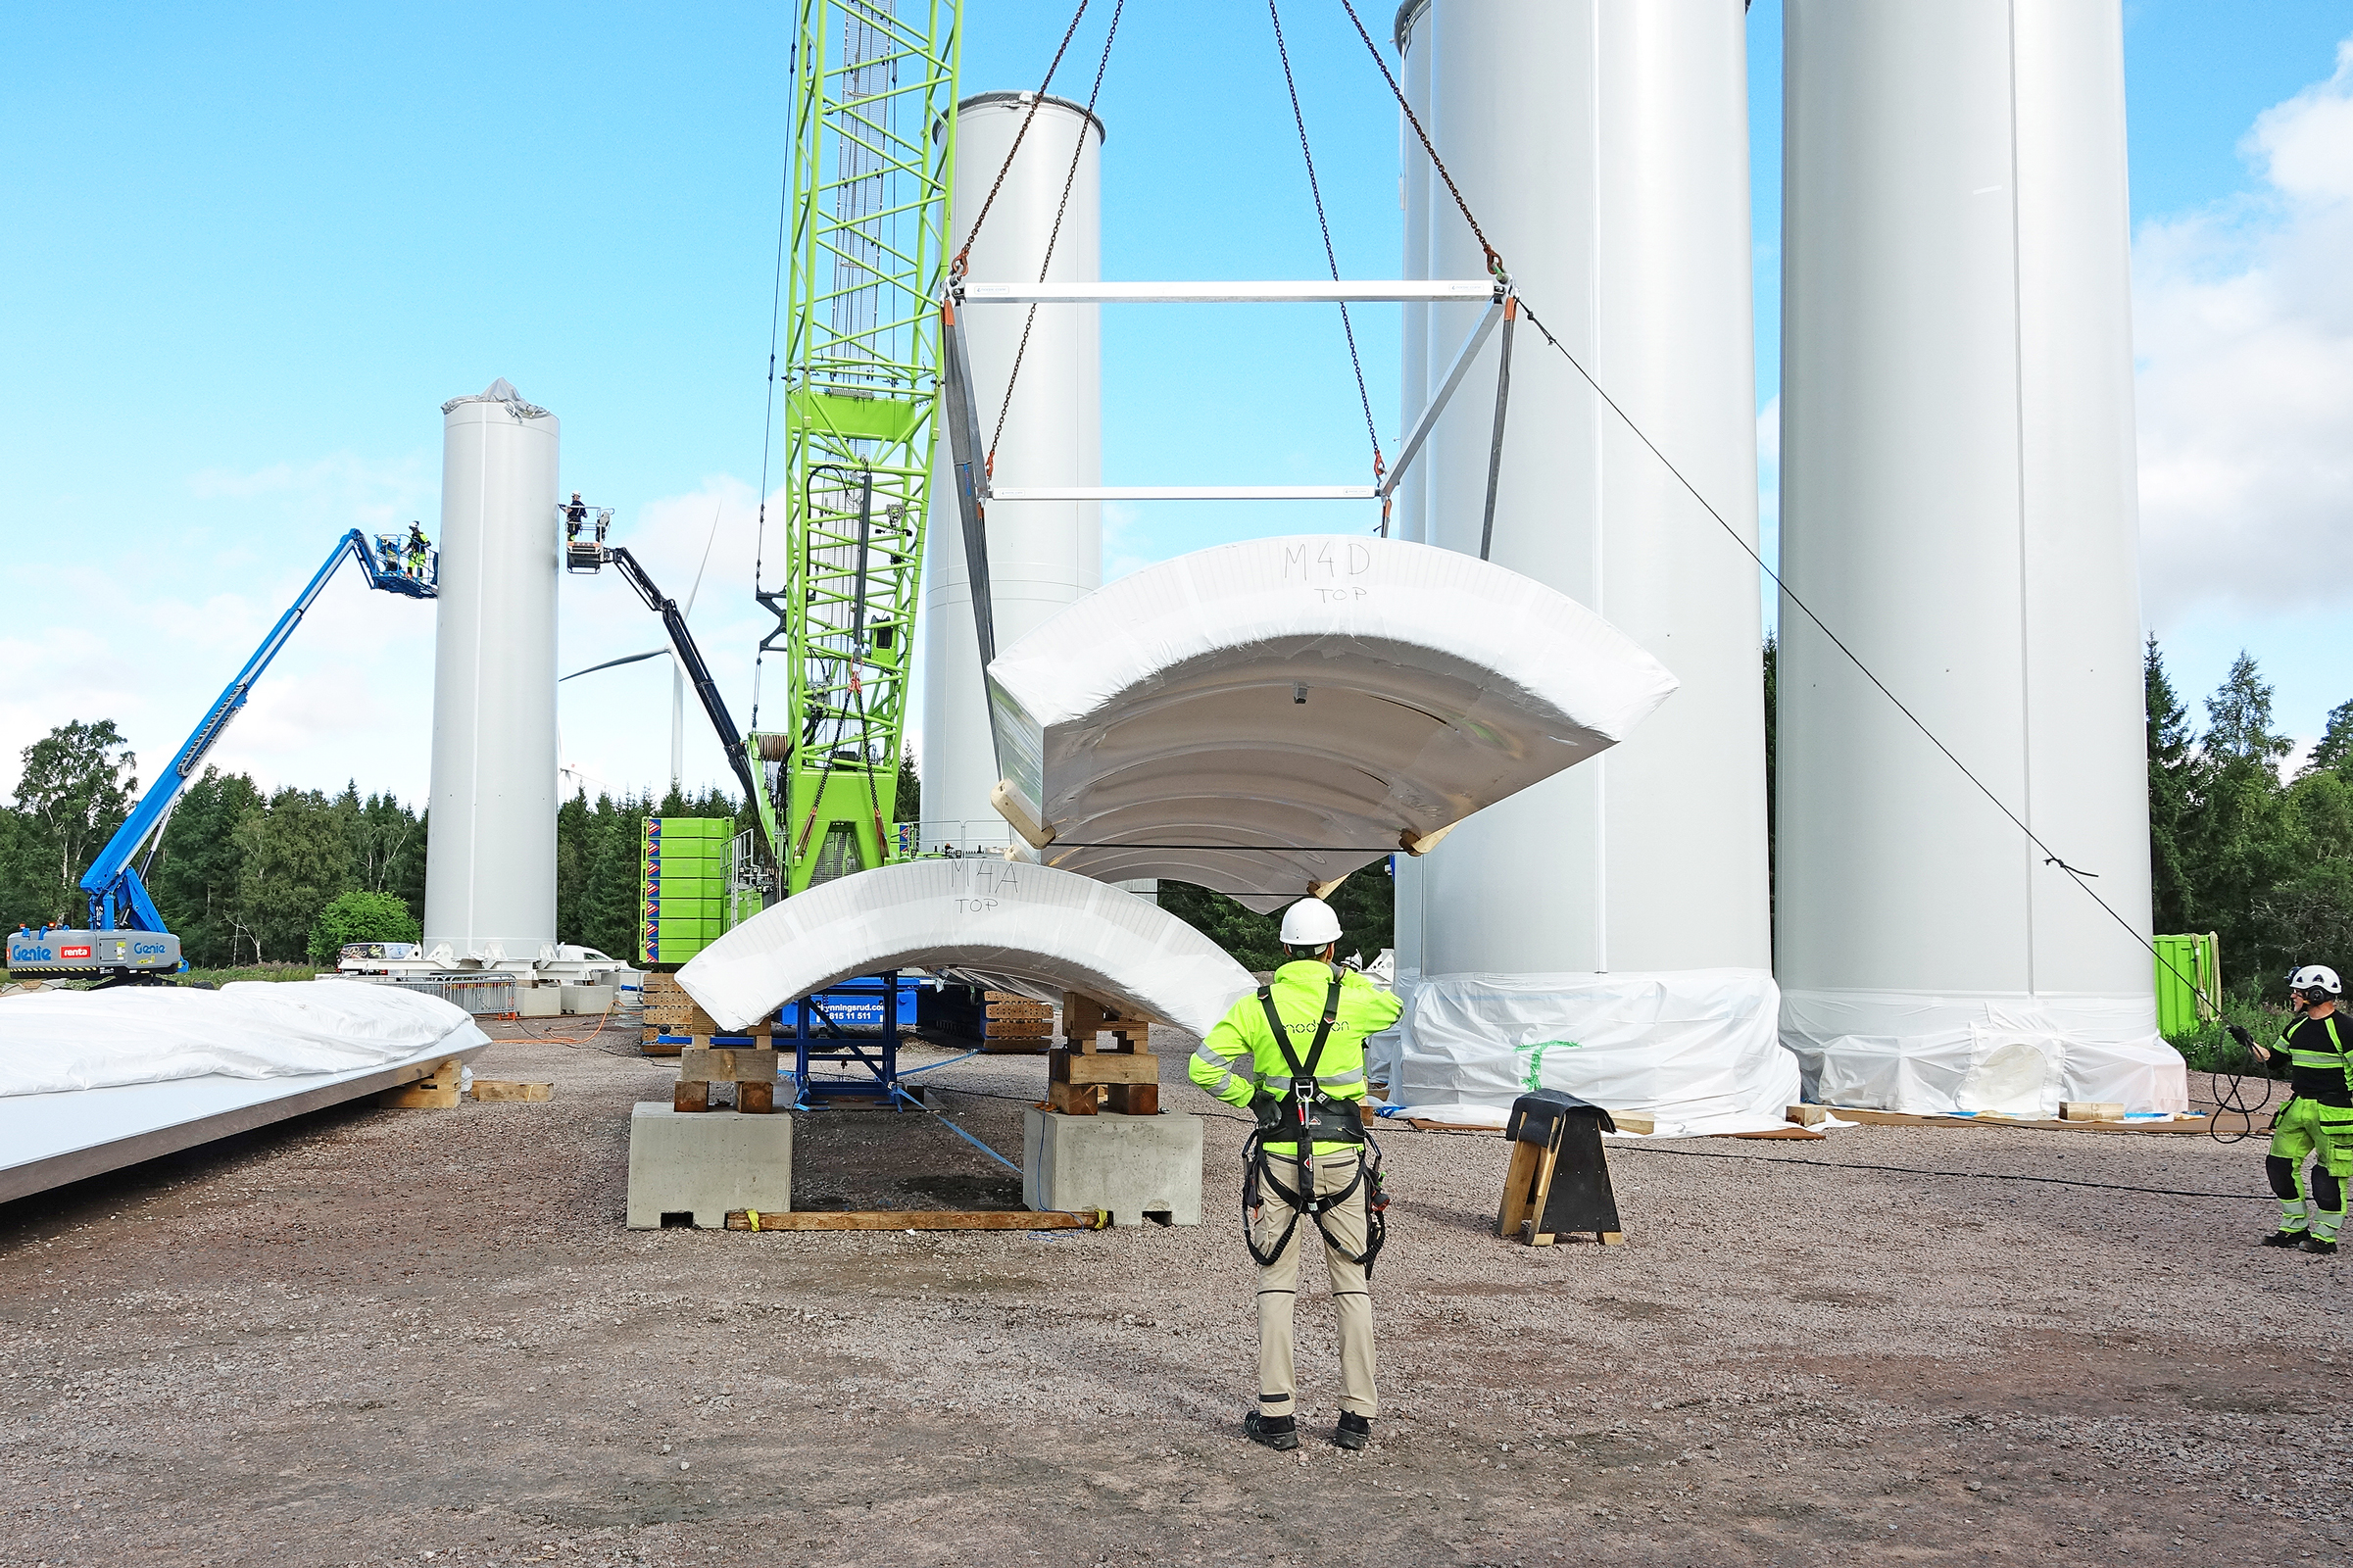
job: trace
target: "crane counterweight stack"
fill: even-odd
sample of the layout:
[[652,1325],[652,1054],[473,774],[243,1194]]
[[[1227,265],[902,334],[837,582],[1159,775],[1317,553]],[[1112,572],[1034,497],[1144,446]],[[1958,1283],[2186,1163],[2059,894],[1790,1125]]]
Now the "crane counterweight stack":
[[940,303],[948,274],[948,194],[953,172],[959,6],[950,0],[803,0],[795,44],[794,135],[785,237],[782,362],[773,371],[782,402],[787,562],[782,582],[758,584],[758,598],[777,618],[760,651],[785,655],[790,691],[788,726],[749,737],[763,825],[784,870],[785,893],[888,860],[907,694],[941,385]]

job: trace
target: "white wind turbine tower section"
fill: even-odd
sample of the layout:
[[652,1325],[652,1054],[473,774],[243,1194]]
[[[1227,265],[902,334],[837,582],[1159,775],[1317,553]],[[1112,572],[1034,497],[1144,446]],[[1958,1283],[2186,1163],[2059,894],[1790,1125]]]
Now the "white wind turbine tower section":
[[[1427,858],[1397,862],[1398,974],[1740,970],[1751,1003],[1771,1011],[1758,593],[1756,568],[1563,359],[1525,326],[1517,333],[1492,559],[1582,603],[1664,663],[1682,689],[1619,748],[1472,816]],[[1527,301],[1744,539],[1755,538],[1754,409],[1744,26],[1740,0],[1409,0],[1397,17],[1402,87]],[[1492,422],[1493,341],[1400,494],[1403,536],[1474,555],[1480,550]],[[1480,247],[1408,128],[1403,135],[1406,276],[1476,277],[1486,270]],[[1478,315],[1477,305],[1406,307],[1404,419],[1411,424]]]
[[[996,440],[995,483],[1014,487],[1095,487],[1102,478],[1099,306],[1058,304],[967,311],[963,316],[982,441],[991,441],[1004,408],[1003,436]],[[970,581],[943,439],[925,569],[921,769],[924,847],[1001,848],[1012,837],[990,801],[1000,777],[974,629]],[[1102,125],[1079,105],[1049,96],[1042,101],[972,248],[968,275],[974,282],[1037,283],[1044,266],[1049,281],[1092,282],[1100,278]],[[987,511],[996,646],[1005,648],[1099,585],[1102,577],[1100,501],[1002,501]],[[954,245],[964,245],[1036,95],[1001,92],[970,96],[959,105],[953,211]],[[1029,339],[1008,410],[1005,399],[1026,325]]]
[[1891,6],[1876,0],[1788,0],[1782,508],[1785,579],[1977,778],[2057,855],[2083,870],[2110,913],[2012,822],[1798,612],[1786,610],[1780,681],[1779,945],[1785,1034],[1822,1099],[1901,1108],[2052,1111],[2061,1096],[2175,1110],[2185,1102],[2182,1064],[2155,1036],[2138,609],[2123,57],[2118,0],[2029,6],[1985,0]]
[[445,451],[437,612],[428,858],[423,936],[428,954],[445,947],[452,961],[530,963],[554,945],[559,751],[556,721],[559,421],[500,379],[481,394],[445,403]]

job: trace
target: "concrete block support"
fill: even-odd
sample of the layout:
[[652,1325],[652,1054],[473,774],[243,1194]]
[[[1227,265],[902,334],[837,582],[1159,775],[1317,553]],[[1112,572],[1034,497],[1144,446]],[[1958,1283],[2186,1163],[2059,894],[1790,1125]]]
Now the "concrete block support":
[[[660,1228],[664,1214],[689,1212],[697,1228],[723,1229],[728,1211],[745,1208],[783,1212],[791,1210],[792,1117],[784,1115],[711,1111],[678,1115],[667,1102],[635,1103],[631,1119],[626,1227]],[[1195,1133],[1197,1172],[1199,1130]]]
[[1106,1209],[1115,1225],[1140,1225],[1149,1213],[1170,1224],[1191,1226],[1201,1223],[1202,1183],[1202,1127],[1198,1117],[1186,1114],[1127,1115],[1111,1113],[1079,1116],[1030,1109],[1024,1112],[1023,1202],[1031,1210]]

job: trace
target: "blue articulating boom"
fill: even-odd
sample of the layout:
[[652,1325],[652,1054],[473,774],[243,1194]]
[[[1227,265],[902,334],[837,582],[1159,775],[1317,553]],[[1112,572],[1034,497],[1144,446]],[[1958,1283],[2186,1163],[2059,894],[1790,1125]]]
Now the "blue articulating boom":
[[8,941],[8,968],[20,975],[135,979],[181,969],[178,939],[169,933],[141,879],[172,809],[227,724],[246,704],[251,689],[294,632],[347,554],[359,562],[369,587],[424,601],[436,597],[437,556],[414,530],[406,544],[395,536],[379,536],[373,543],[355,528],[342,536],[291,607],[283,613],[83,874],[78,885],[88,896],[89,929],[16,933]]

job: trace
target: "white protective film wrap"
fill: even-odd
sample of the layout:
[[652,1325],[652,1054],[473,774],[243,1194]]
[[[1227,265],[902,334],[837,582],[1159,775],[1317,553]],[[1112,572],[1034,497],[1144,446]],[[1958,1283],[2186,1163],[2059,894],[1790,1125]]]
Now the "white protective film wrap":
[[2062,1101],[2122,1103],[2128,1111],[2181,1113],[2187,1109],[2186,1062],[2157,1032],[2153,1004],[2147,1001],[2043,996],[1937,997],[1915,993],[1789,990],[1783,993],[1781,1035],[1803,1068],[1808,1098],[1828,1103],[1926,1114],[1988,1111],[2039,1119],[2057,1118]]
[[213,991],[174,986],[126,986],[98,991],[46,991],[0,999],[0,1098],[215,1076],[254,1079],[338,1073],[404,1060],[430,1050],[464,1051],[487,1043],[487,1037],[462,1008],[436,998],[391,986],[326,980],[283,983],[239,982]]
[[1010,807],[1054,838],[1038,852],[1044,863],[1106,881],[1165,876],[1221,891],[1263,912],[1277,907],[1615,745],[1674,691],[1677,681],[1656,660],[1584,607],[1541,583],[1466,555],[1392,539],[1317,534],[1224,545],[1146,568],[1085,597],[1001,654],[990,667],[991,694]]
[[1070,990],[1201,1034],[1254,981],[1226,952],[1185,922],[1131,893],[1070,872],[991,858],[907,861],[837,878],[770,907],[723,936],[677,972],[682,987],[724,1028],[741,1028],[787,1003],[848,978],[921,966],[1020,981],[1052,997]]
[[1400,984],[1405,1008],[1396,1029],[1368,1044],[1368,1062],[1377,1081],[1387,1065],[1388,1102],[1412,1118],[1499,1126],[1514,1098],[1538,1089],[1561,1090],[1614,1111],[1652,1117],[1659,1135],[1691,1135],[1764,1130],[1786,1124],[1786,1108],[1799,1099],[1798,1063],[1776,1040],[1778,995],[1771,976],[1760,970],[1724,968],[1651,973],[1454,974]]

